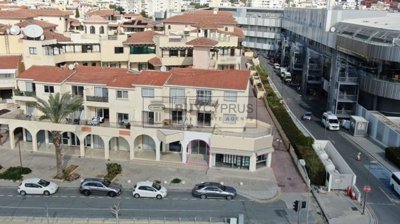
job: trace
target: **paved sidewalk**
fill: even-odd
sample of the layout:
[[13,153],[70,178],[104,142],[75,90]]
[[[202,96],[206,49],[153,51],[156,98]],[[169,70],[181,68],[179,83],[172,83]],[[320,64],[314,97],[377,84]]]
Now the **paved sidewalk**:
[[[279,196],[279,190],[272,168],[263,168],[259,169],[255,172],[250,172],[243,170],[235,170],[219,168],[197,167],[186,164],[158,161],[149,161],[136,159],[131,161],[115,161],[122,165],[122,173],[117,176],[115,181],[121,184],[126,189],[131,189],[134,184],[138,181],[149,180],[160,180],[167,189],[176,190],[183,190],[187,191],[191,190],[194,185],[203,181],[211,181],[222,182],[227,185],[235,187],[239,194],[253,200],[271,200]],[[31,177],[38,177],[55,181],[62,187],[74,187],[78,188],[80,183],[79,179],[73,182],[59,181],[52,178],[55,174],[55,159],[53,153],[38,152],[34,153],[30,151],[22,150],[22,158],[23,166],[32,168],[32,173],[25,176],[26,178]],[[76,172],[81,175],[81,179],[87,177],[103,177],[106,173],[106,163],[114,161],[106,161],[102,159],[88,158],[81,158],[73,156],[64,156],[64,165],[74,164],[79,166]],[[18,150],[12,150],[2,149],[0,152],[0,164],[5,168],[19,165],[19,159]],[[18,184],[11,181],[0,180],[0,185],[5,186],[15,186]],[[178,178],[182,180],[182,184],[171,184],[171,179]]]

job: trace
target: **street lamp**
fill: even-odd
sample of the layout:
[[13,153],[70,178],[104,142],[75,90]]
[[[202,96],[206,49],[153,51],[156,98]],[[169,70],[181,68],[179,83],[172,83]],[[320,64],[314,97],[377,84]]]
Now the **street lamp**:
[[310,181],[307,170],[306,169],[306,163],[304,159],[299,159],[298,161],[303,169],[305,173],[306,177],[308,192],[307,201],[307,205],[306,222],[308,224],[309,207],[309,202],[311,190]]

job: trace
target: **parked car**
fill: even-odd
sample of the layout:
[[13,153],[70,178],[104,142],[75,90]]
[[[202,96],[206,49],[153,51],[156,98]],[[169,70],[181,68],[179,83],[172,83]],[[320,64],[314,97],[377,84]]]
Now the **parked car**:
[[58,185],[52,182],[47,181],[39,178],[28,178],[30,179],[23,180],[21,184],[18,187],[17,192],[22,195],[31,194],[42,194],[47,196],[56,193],[58,189]]
[[233,199],[236,195],[236,189],[233,189],[235,188],[229,186],[225,186],[215,182],[204,182],[206,183],[196,184],[192,191],[192,195],[196,197],[200,197],[201,199],[210,198],[225,198],[229,200]]
[[166,197],[167,195],[167,189],[164,187],[154,182],[150,181],[140,181],[142,182],[138,182],[133,188],[133,189],[132,193],[135,198],[146,197],[161,199]]
[[335,115],[330,111],[326,111],[328,112],[324,112],[322,116],[321,122],[324,127],[329,129],[330,130],[340,130],[339,121],[336,115]]
[[85,178],[80,185],[79,192],[87,196],[94,194],[107,195],[111,197],[114,197],[121,194],[122,190],[122,188],[120,184],[112,183],[109,181],[97,178]]
[[274,69],[279,70],[280,68],[280,64],[278,63],[274,63],[273,66]]
[[307,120],[311,121],[312,119],[312,112],[306,112],[302,115],[301,119],[302,117],[302,120]]

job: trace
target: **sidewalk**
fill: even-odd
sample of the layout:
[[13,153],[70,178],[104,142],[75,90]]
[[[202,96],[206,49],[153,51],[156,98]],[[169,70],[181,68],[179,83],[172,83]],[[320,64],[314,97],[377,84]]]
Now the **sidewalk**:
[[[279,195],[279,189],[272,168],[263,168],[259,169],[255,172],[250,172],[243,170],[234,170],[225,168],[210,168],[202,166],[193,166],[186,164],[158,161],[149,161],[137,159],[130,161],[105,161],[104,159],[86,158],[81,158],[74,156],[64,156],[64,165],[74,164],[79,166],[75,172],[81,175],[81,179],[88,177],[103,177],[106,173],[106,163],[116,162],[122,165],[122,173],[117,176],[115,182],[121,183],[124,189],[131,189],[136,182],[146,180],[159,180],[168,189],[190,191],[194,185],[204,181],[211,181],[222,182],[227,185],[235,187],[240,195],[244,196],[253,200],[259,200],[264,201],[273,199]],[[55,158],[53,153],[39,152],[34,153],[30,151],[21,150],[23,166],[28,167],[32,169],[32,173],[25,176],[25,178],[34,177],[38,177],[56,182],[59,186],[64,187],[78,188],[80,183],[80,179],[70,182],[53,180],[55,173]],[[0,152],[0,164],[5,168],[19,165],[19,159],[18,150],[2,149]],[[5,180],[0,180],[0,185],[14,187],[19,183]],[[178,178],[183,181],[179,184],[171,184],[171,179]]]

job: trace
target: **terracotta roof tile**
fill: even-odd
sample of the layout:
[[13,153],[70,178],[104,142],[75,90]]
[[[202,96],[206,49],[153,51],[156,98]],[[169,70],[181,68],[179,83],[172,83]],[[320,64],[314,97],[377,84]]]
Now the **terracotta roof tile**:
[[109,87],[114,87],[129,88],[133,88],[132,83],[133,85],[134,81],[136,78],[134,74],[128,74],[124,75],[117,75],[115,76],[108,82],[105,84]]
[[65,80],[72,74],[76,71],[65,68],[61,68],[53,66],[38,66],[34,65],[27,70],[21,73],[18,77],[18,79],[31,79],[35,81],[41,82],[56,83],[61,83]]
[[44,33],[45,40],[51,40],[55,39],[58,42],[71,42],[71,39],[67,37],[62,34],[51,31],[49,31],[45,30]]
[[219,42],[205,37],[199,37],[201,38],[197,38],[190,41],[186,42],[186,45],[200,46],[211,47],[215,46]]
[[142,71],[140,74],[136,75],[136,79],[135,79],[133,84],[136,85],[140,85],[159,86],[163,86],[169,78],[170,77],[170,73],[168,72],[164,72],[152,70],[145,70],[147,71]]
[[81,23],[78,19],[70,18],[69,17],[70,25],[73,26],[80,26],[81,24]]
[[74,15],[72,11],[55,9],[23,9],[18,11],[22,11],[23,13],[27,13],[32,14],[36,16],[56,17],[69,17],[70,15]]
[[162,66],[162,63],[160,58],[158,57],[154,57],[150,59],[149,58],[148,63],[149,63],[154,66]]
[[232,32],[225,31],[219,30],[216,31],[219,33],[227,34],[239,37],[240,39],[244,39],[245,36],[242,29],[238,27],[234,27],[234,31]]
[[188,24],[192,24],[194,25],[203,23],[204,24],[229,25],[236,25],[237,23],[235,19],[231,13],[227,12],[219,11],[215,13],[211,10],[200,10],[196,11],[190,12],[184,14],[170,17],[162,21],[165,23],[171,23]]
[[145,32],[141,32],[133,33],[133,34],[129,36],[127,40],[122,43],[124,44],[143,44],[154,45],[153,37],[156,35],[162,35],[158,33],[153,31],[143,31]]
[[97,67],[82,66],[78,66],[76,69],[76,73],[70,78],[66,82],[83,83],[102,84],[106,84],[113,80],[116,76],[124,75],[128,74],[128,70],[126,69],[115,68]]
[[0,10],[0,19],[33,19],[35,16],[35,14],[28,12],[27,12],[24,10],[11,10],[3,11],[5,10]]
[[97,10],[88,12],[89,17],[90,16],[97,15],[103,17],[113,16],[115,14],[114,10],[110,9],[101,9]]
[[49,29],[54,28],[58,25],[52,23],[44,22],[46,21],[36,20],[26,20],[16,24],[17,26],[22,27],[22,28],[27,26],[30,25],[37,25],[43,28],[44,29]]
[[17,69],[22,59],[22,56],[0,56],[0,69]]
[[107,22],[109,21],[104,18],[98,15],[93,15],[91,16],[87,19],[86,19],[82,22],[87,23],[109,23]]
[[208,88],[228,89],[241,90],[245,90],[247,87],[250,75],[250,72],[247,70],[213,70],[181,68],[173,68],[171,71],[171,76],[166,85],[184,86],[188,86]]

